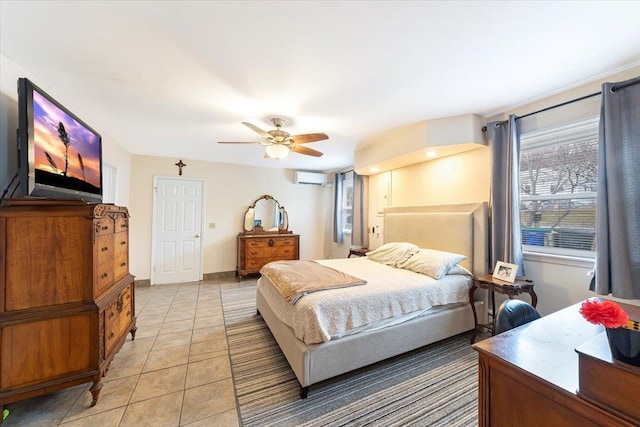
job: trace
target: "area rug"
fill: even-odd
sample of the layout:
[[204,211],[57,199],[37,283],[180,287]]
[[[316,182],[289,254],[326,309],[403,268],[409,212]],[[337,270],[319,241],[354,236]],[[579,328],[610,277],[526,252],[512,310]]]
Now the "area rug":
[[307,399],[299,399],[299,384],[268,328],[256,311],[255,300],[256,291],[254,282],[223,286],[221,296],[234,383],[243,426],[341,426],[345,425],[362,426],[477,426],[477,371],[478,361],[477,354],[470,348],[468,335],[460,335],[312,386]]

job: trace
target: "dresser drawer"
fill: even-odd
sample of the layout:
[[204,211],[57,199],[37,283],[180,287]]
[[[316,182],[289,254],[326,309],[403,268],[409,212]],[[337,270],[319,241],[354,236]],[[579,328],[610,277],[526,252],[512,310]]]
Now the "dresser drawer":
[[95,250],[97,253],[97,264],[99,265],[107,263],[111,263],[114,257],[114,243],[112,235],[101,235],[96,240]]
[[113,245],[114,247],[115,257],[121,256],[123,254],[128,254],[128,232],[119,232],[114,235],[114,241]]
[[123,311],[117,316],[115,320],[106,327],[105,336],[105,347],[106,355],[109,355],[120,338],[128,332],[131,324],[132,318],[131,305],[123,307]]
[[249,270],[258,270],[264,266],[266,264],[274,260],[267,258],[258,258],[256,259],[247,259],[246,264],[246,269]]
[[128,231],[128,223],[129,219],[125,216],[121,215],[115,218],[115,228],[114,232],[119,233],[119,232]]
[[94,227],[95,235],[100,236],[100,235],[113,234],[115,229],[113,220],[109,218],[100,218],[94,220]]
[[107,355],[110,353],[114,346],[124,334],[128,333],[132,320],[133,316],[131,300],[131,285],[128,285],[108,307],[104,310],[105,338],[105,350]]
[[290,234],[286,235],[274,234],[248,237],[242,236],[238,236],[237,271],[237,275],[242,276],[247,274],[258,273],[261,268],[266,264],[270,262],[282,260],[295,260],[299,259],[299,235]]
[[294,238],[289,238],[273,237],[275,238],[253,239],[247,241],[247,248],[263,248],[269,247],[294,246]]
[[99,294],[108,289],[113,283],[114,279],[113,262],[111,261],[98,265],[95,269],[95,288]]
[[273,258],[284,260],[297,260],[298,256],[297,252],[292,245],[286,247],[282,247],[275,249],[272,255]]
[[297,259],[295,250],[293,246],[279,246],[281,247],[263,248],[248,248],[246,252],[246,260],[255,259],[267,258],[273,260],[277,259],[290,260]]
[[128,273],[129,269],[128,268],[128,256],[126,253],[114,259],[113,273],[114,271],[114,280],[118,280]]

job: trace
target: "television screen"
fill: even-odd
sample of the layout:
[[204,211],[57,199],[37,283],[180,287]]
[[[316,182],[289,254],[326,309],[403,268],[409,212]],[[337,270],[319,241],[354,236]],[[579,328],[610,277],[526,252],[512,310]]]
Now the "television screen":
[[23,195],[58,198],[76,198],[91,202],[101,202],[102,189],[101,136],[85,123],[36,86],[26,79],[19,79],[19,89],[20,127],[19,131],[20,163],[20,183]]

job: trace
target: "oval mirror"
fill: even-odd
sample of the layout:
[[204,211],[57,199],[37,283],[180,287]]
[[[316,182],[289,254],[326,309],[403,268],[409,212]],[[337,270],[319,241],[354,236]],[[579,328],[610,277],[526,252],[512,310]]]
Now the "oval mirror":
[[288,216],[286,210],[272,197],[268,195],[264,195],[256,200],[246,211],[243,226],[245,233],[276,233],[288,230]]
[[261,227],[265,231],[279,231],[280,217],[279,213],[280,211],[278,202],[271,198],[270,199],[262,198],[255,203],[254,223],[254,227]]

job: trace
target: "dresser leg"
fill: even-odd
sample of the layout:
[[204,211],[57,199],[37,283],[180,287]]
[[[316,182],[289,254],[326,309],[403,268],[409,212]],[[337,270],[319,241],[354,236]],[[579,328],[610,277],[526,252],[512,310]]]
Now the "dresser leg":
[[89,390],[91,393],[93,398],[90,407],[92,407],[96,404],[103,385],[100,379],[100,375],[94,377],[93,384],[91,388]]
[[133,323],[131,327],[130,332],[132,337],[132,341],[135,340],[135,335],[138,328],[137,327],[135,323]]

